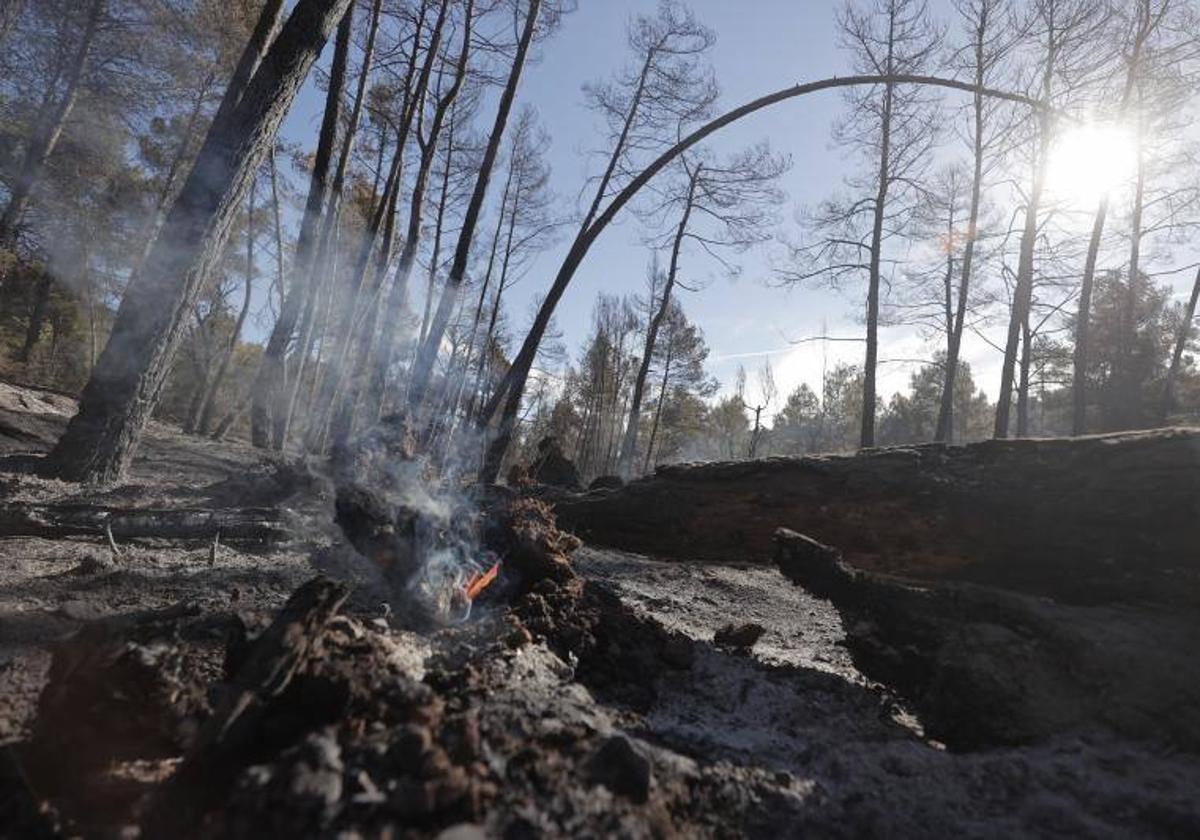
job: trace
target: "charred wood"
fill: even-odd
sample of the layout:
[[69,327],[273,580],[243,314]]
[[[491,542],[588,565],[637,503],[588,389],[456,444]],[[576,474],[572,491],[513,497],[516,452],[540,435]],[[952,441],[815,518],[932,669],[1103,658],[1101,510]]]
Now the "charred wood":
[[925,580],[956,580],[997,585],[1077,603],[1150,600],[1200,603],[1200,437],[1195,430],[1166,430],[1071,439],[991,441],[960,447],[935,445],[867,451],[855,456],[820,456],[660,467],[654,476],[613,491],[560,497],[555,504],[559,520],[588,542],[638,552],[691,560],[764,560],[771,556],[773,530],[786,526],[838,547],[852,567]]
[[97,536],[116,539],[143,538],[211,541],[218,531],[225,541],[267,544],[286,540],[290,534],[281,511],[268,508],[214,509],[192,508],[148,509],[125,509],[83,504],[39,504],[8,502],[0,512],[0,537],[33,536],[55,538],[82,536]]
[[928,735],[958,750],[1043,742],[1067,732],[1114,731],[1128,737],[1168,742],[1190,750],[1200,749],[1200,676],[1192,642],[1200,628],[1192,610],[1107,605],[1073,606],[993,587],[951,582],[919,582],[852,568],[836,549],[784,528],[776,533],[776,562],[788,579],[836,605],[847,629],[847,644],[856,664],[865,674],[889,685],[914,705]]
[[252,759],[263,742],[280,733],[262,725],[271,702],[281,696],[310,657],[318,655],[323,630],[349,595],[345,586],[318,577],[296,590],[270,626],[250,646],[212,714],[199,731],[195,743],[170,781],[160,790],[150,808],[144,827],[146,836],[184,836],[195,832],[198,818],[227,793],[234,779],[234,773]]

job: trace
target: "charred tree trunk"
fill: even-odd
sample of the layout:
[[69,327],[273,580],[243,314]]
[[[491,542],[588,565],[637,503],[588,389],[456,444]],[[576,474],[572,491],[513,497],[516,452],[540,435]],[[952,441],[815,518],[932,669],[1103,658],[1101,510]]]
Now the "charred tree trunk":
[[[310,424],[306,434],[306,446],[313,451],[323,449],[331,425],[336,427],[349,421],[354,407],[337,405],[340,396],[352,401],[356,389],[348,387],[343,374],[346,361],[358,358],[353,351],[356,346],[370,347],[364,332],[373,334],[377,313],[374,300],[380,291],[390,264],[395,241],[395,216],[403,180],[401,175],[410,132],[427,86],[445,18],[447,3],[443,0],[437,23],[431,32],[429,48],[418,72],[418,59],[422,32],[429,3],[423,2],[415,30],[403,86],[404,92],[401,123],[398,128],[394,154],[383,194],[367,229],[360,240],[357,256],[350,277],[350,292],[343,303],[334,336],[332,349],[314,405],[310,407]],[[370,329],[355,329],[356,319],[365,314],[371,321]],[[382,240],[376,248],[382,230]]]
[[258,20],[231,76],[224,95],[213,120],[214,125],[227,120],[239,104],[250,82],[275,39],[282,21],[285,4],[284,0],[265,0],[260,11]]
[[633,386],[629,409],[627,425],[618,460],[618,473],[624,478],[630,477],[636,455],[641,405],[646,381],[655,349],[659,330],[669,310],[671,295],[677,274],[680,251],[692,210],[696,188],[702,167],[698,165],[691,175],[683,213],[672,243],[671,257],[660,305],[648,326],[643,354]]
[[241,508],[207,509],[200,508],[124,509],[77,504],[69,505],[51,505],[10,502],[0,512],[0,536],[33,536],[59,538],[81,536],[105,537],[109,533],[116,539],[143,538],[210,541],[217,533],[224,540],[264,543],[287,539],[290,533],[279,511],[269,508]]
[[[381,0],[375,0],[359,79],[344,138],[328,194],[328,202],[316,240],[315,255],[310,261],[304,305],[298,332],[298,345],[293,355],[292,372],[286,388],[278,393],[270,408],[272,426],[271,445],[278,451],[285,447],[314,341],[321,294],[333,286],[330,254],[335,246],[346,172],[363,110],[380,16]],[[380,149],[380,167],[381,171],[384,142],[381,138]]]
[[1032,356],[1032,333],[1027,319],[1021,328],[1021,353],[1017,399],[1017,424],[1016,433],[1017,437],[1027,437],[1029,433],[1029,397]]
[[449,197],[451,170],[454,152],[454,136],[457,122],[455,118],[455,106],[452,106],[448,128],[445,158],[445,166],[442,175],[434,226],[434,233],[423,313],[418,342],[423,341],[427,333],[432,313],[432,302],[434,298],[436,280],[440,259],[445,216]]
[[458,297],[459,290],[464,280],[472,241],[486,195],[490,178],[516,94],[530,45],[536,30],[542,0],[529,0],[523,28],[507,81],[501,96],[487,146],[480,164],[480,169],[466,213],[447,280],[425,340],[418,349],[410,379],[409,406],[415,417],[418,413],[424,401],[440,346]]
[[1024,226],[1020,246],[1016,285],[1010,315],[994,428],[994,438],[1006,438],[1009,434],[1010,418],[1018,359],[1018,349],[1023,327],[1028,321],[1032,299],[1034,256],[1038,226],[1037,221],[1045,175],[1045,163],[1049,147],[1049,130],[1044,117],[1032,188],[1025,211]]
[[249,82],[237,106],[229,109],[227,118],[215,121],[178,199],[174,203],[141,272],[133,280],[121,304],[111,336],[81,396],[79,410],[47,460],[52,472],[62,479],[106,482],[118,479],[132,460],[143,430],[152,413],[182,333],[184,318],[198,295],[201,284],[220,255],[234,217],[257,170],[274,141],[279,126],[323,46],[352,0],[300,0]]
[[648,473],[652,465],[652,458],[669,384],[670,371],[672,362],[672,349],[669,345],[667,355],[664,365],[662,384],[647,445],[646,455],[643,467],[643,473]]
[[33,305],[30,314],[25,337],[22,347],[17,356],[17,360],[23,365],[27,365],[31,357],[33,349],[40,340],[48,311],[53,285],[53,280],[49,274],[41,274],[35,288]]
[[[974,132],[972,186],[965,241],[955,309],[947,340],[947,357],[935,436],[936,442],[952,442],[954,434],[954,403],[961,345],[969,294],[975,246],[978,235],[978,223],[982,191],[984,152],[984,97],[982,91],[976,91],[973,98]],[[975,84],[981,88],[984,82],[985,62],[984,54],[988,23],[986,6],[976,30],[975,51]]]
[[[1104,232],[1110,197],[1106,194],[1102,198],[1095,217],[1086,256],[1075,326],[1075,345],[1073,353],[1072,408],[1072,434],[1077,436],[1087,433],[1087,374],[1090,361],[1090,334],[1091,304],[1096,266]],[[1140,71],[1142,54],[1146,41],[1161,22],[1168,5],[1163,5],[1158,15],[1150,15],[1150,8],[1147,4],[1139,6],[1138,32],[1134,38],[1120,106],[1120,116],[1125,117]]]
[[1142,132],[1139,131],[1137,172],[1133,201],[1130,236],[1130,254],[1125,303],[1122,320],[1122,345],[1120,354],[1121,368],[1119,380],[1123,394],[1120,403],[1124,407],[1121,428],[1129,429],[1141,427],[1142,418],[1142,393],[1136,362],[1139,327],[1139,309],[1141,274],[1140,262],[1146,175],[1144,158],[1141,150]]
[[1194,650],[1186,641],[1197,633],[1193,611],[1159,605],[1070,605],[994,587],[918,581],[860,570],[843,560],[840,551],[782,527],[775,535],[776,562],[785,576],[836,607],[848,632],[844,643],[861,672],[895,689],[920,715],[926,735],[961,750],[1052,741],[1065,730],[1099,729],[1191,746],[1200,745],[1200,718],[1177,713],[1200,702]]
[[[305,301],[311,292],[314,241],[322,212],[326,204],[329,171],[341,110],[341,103],[353,31],[354,4],[350,3],[338,30],[323,118],[319,134],[307,199],[298,237],[293,271],[294,281],[287,290],[279,316],[268,339],[252,388],[251,441],[255,447],[266,448],[271,444],[270,421],[272,410],[280,411],[278,393],[287,387],[284,380],[286,353],[293,340],[297,322]],[[373,26],[368,37],[363,73],[367,74],[375,32]]]
[[454,103],[466,77],[472,36],[473,0],[467,0],[462,45],[454,70],[454,77],[448,90],[438,99],[427,139],[417,138],[421,148],[421,157],[412,189],[406,235],[385,310],[382,333],[373,371],[366,391],[368,403],[366,408],[367,422],[372,421],[384,404],[390,370],[399,341],[399,335],[412,269],[416,262],[420,239],[427,184],[436,153],[438,140],[447,115]]
[[1085,260],[1075,327],[1075,343],[1073,352],[1072,403],[1072,434],[1077,436],[1087,433],[1086,411],[1087,407],[1087,370],[1090,358],[1090,331],[1091,305],[1096,267],[1108,210],[1109,199],[1107,195],[1102,199],[1096,214]]
[[[879,317],[883,231],[890,176],[891,119],[893,95],[893,85],[885,86],[881,123],[880,156],[877,190],[873,208],[873,223],[869,256],[866,314],[866,351],[863,376],[863,397],[860,438],[860,448],[874,447],[875,437],[876,373],[878,362],[878,323]],[[889,45],[889,68],[891,62]]]
[[770,555],[772,532],[783,524],[841,548],[854,567],[926,580],[954,580],[1005,586],[1074,601],[1164,599],[1200,604],[1200,556],[1193,550],[1200,531],[1194,505],[1200,491],[1200,430],[1163,430],[1071,439],[991,440],[959,447],[925,446],[877,449],[851,456],[815,456],[658,467],[653,476],[604,497],[568,496],[555,502],[560,522],[591,544],[686,560],[761,562]]
[[[481,285],[479,298],[473,316],[471,329],[467,342],[467,351],[463,366],[463,373],[457,387],[460,396],[455,403],[455,410],[466,385],[467,372],[470,367],[477,340],[478,332],[494,272],[500,241],[507,215],[514,174],[511,162],[502,194],[487,265]],[[484,386],[485,369],[490,352],[490,339],[496,318],[494,308],[486,336],[482,342],[476,359],[475,374],[471,395],[466,406],[464,422],[470,422],[478,405],[483,399],[481,391]]]
[[241,336],[251,305],[253,289],[254,267],[254,238],[253,234],[254,188],[252,187],[250,193],[248,213],[246,268],[243,301],[226,346],[223,351],[216,371],[202,401],[196,426],[196,432],[201,435],[208,435],[211,429],[216,405],[216,396],[224,382]]
[[1169,367],[1165,377],[1163,396],[1159,414],[1160,425],[1166,424],[1174,403],[1176,385],[1184,351],[1191,336],[1191,329],[1200,295],[1200,270],[1197,271],[1190,297],[1183,314]]

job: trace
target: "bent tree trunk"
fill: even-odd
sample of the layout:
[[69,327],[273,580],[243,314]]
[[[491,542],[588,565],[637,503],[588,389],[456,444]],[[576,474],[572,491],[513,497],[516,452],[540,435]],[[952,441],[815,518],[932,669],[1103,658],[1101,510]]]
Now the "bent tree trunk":
[[198,157],[142,268],[125,293],[108,342],[80,397],[80,409],[47,459],[51,473],[66,480],[108,482],[120,478],[132,460],[144,428],[150,417],[183,332],[184,318],[196,300],[203,281],[219,257],[249,185],[275,138],[280,124],[320,52],[352,0],[300,0],[258,67],[237,104],[223,120],[214,121]]
[[886,83],[923,85],[970,92],[981,91],[987,96],[1037,108],[1043,107],[1038,101],[1027,96],[990,88],[982,88],[970,82],[913,74],[896,74],[889,76],[872,75],[837,77],[794,85],[772,92],[726,112],[698,128],[661,154],[627,184],[610,202],[593,223],[580,230],[567,253],[523,343],[508,372],[479,417],[479,424],[490,437],[486,459],[480,475],[482,481],[495,481],[510,440],[527,379],[542,339],[559,302],[593,243],[626,204],[650,181],[677,157],[715,132],[756,112],[781,102],[830,89]]

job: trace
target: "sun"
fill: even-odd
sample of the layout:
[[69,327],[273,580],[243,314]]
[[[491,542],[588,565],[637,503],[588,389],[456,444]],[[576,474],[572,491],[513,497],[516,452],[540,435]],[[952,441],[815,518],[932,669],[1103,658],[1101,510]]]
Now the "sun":
[[1046,190],[1050,197],[1079,209],[1092,209],[1107,195],[1130,180],[1135,173],[1137,158],[1136,141],[1130,129],[1117,125],[1088,124],[1067,130],[1052,146],[1048,163]]

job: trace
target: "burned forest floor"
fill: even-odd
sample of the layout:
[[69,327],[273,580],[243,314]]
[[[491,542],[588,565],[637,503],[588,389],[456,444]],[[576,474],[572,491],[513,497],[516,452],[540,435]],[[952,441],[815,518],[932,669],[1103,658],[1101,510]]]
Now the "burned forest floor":
[[[0,836],[287,837],[821,837],[1198,836],[1200,830],[1200,758],[1194,744],[1153,731],[1066,718],[1056,728],[960,742],[942,736],[944,705],[931,704],[927,682],[915,689],[908,655],[943,625],[879,658],[894,613],[877,610],[878,590],[846,599],[834,572],[813,582],[790,566],[795,544],[778,558],[760,545],[748,555],[689,549],[703,534],[637,554],[605,531],[614,521],[585,511],[651,488],[605,491],[562,504],[561,526],[585,537],[583,546],[558,531],[543,505],[532,508],[538,523],[515,537],[499,583],[477,599],[468,618],[432,628],[407,622],[385,576],[337,528],[337,491],[315,466],[269,456],[241,444],[201,441],[156,424],[127,483],[100,491],[39,477],[37,463],[74,409],[66,396],[0,383],[0,677]],[[1036,629],[1061,619],[1040,615],[1014,632],[1000,617],[979,632],[985,644],[1037,648]],[[1174,605],[1170,639],[1195,640],[1195,607]],[[1107,603],[1069,606],[1108,617],[1141,607]],[[1019,706],[956,708],[983,721]],[[1011,673],[996,670],[996,694],[1004,695]],[[1058,602],[1038,592],[1037,609]],[[784,513],[771,527],[797,525]]]

